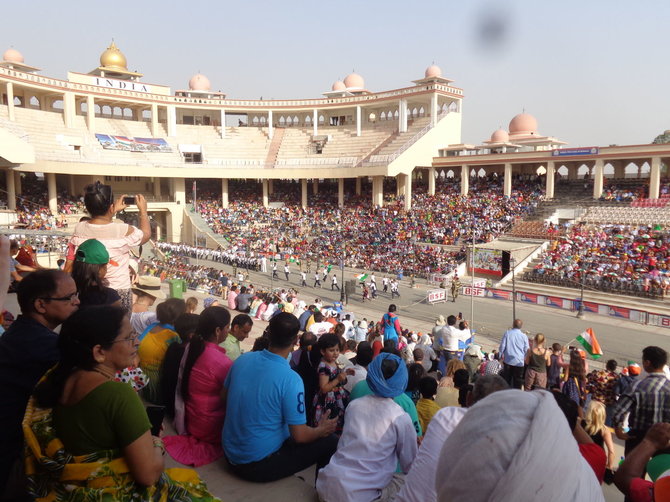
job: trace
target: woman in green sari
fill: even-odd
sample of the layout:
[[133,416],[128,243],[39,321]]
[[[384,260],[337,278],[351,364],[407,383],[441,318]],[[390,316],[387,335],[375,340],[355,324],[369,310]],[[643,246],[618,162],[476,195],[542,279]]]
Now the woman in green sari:
[[113,381],[115,372],[130,365],[137,352],[138,340],[122,307],[100,306],[77,312],[63,324],[59,338],[61,360],[37,387],[27,409],[23,424],[27,447],[26,471],[31,494],[39,500],[77,502],[82,500],[147,501],[209,501],[218,500],[211,495],[195,471],[188,469],[164,469],[162,440],[150,434],[151,426],[142,402],[129,384]]

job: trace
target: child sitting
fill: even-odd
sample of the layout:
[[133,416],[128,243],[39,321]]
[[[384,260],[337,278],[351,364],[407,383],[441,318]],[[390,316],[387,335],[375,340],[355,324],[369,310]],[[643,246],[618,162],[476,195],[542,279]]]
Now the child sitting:
[[440,410],[440,406],[435,402],[434,398],[437,392],[437,382],[433,377],[425,376],[419,380],[419,389],[421,396],[416,405],[417,411],[422,429],[425,432],[432,418],[436,412]]

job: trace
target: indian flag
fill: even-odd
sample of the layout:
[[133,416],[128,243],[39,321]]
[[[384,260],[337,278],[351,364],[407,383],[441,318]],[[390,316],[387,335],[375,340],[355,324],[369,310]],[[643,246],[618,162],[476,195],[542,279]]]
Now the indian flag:
[[602,350],[592,329],[590,327],[575,338],[580,343],[593,359],[599,359],[603,354]]
[[297,263],[295,264],[300,265],[300,261],[297,257],[293,256],[291,256],[289,260],[290,263]]
[[360,281],[364,281],[368,278],[369,274],[365,273],[360,273],[362,274],[358,274],[354,277]]
[[332,265],[328,265],[327,268],[327,273],[331,273],[330,272],[332,269],[333,265],[331,264]]

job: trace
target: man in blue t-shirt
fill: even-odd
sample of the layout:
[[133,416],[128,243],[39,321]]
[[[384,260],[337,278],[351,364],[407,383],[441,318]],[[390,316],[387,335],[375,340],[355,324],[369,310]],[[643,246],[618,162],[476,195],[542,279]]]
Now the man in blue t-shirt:
[[259,482],[270,482],[289,476],[316,463],[317,471],[326,465],[337,448],[337,437],[333,435],[338,418],[330,419],[326,414],[315,428],[306,425],[304,386],[299,375],[290,368],[287,359],[297,340],[299,322],[293,314],[281,313],[271,319],[268,327],[270,344],[269,349],[241,355],[230,370],[225,382],[226,419],[224,425],[222,442],[225,454],[234,473],[245,480]]

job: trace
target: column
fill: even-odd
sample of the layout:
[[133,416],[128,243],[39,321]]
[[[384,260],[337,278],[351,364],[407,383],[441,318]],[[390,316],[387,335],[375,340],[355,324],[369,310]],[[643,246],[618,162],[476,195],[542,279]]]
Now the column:
[[357,196],[360,196],[361,194],[361,186],[362,182],[361,181],[361,177],[357,177],[356,179],[355,186],[355,192]]
[[156,103],[152,103],[151,106],[151,124],[150,124],[152,136],[156,137],[159,136],[159,125],[158,110],[158,106]]
[[268,110],[268,135],[269,139],[273,138],[274,131],[273,120],[273,114],[272,110]]
[[56,173],[46,173],[47,189],[48,201],[48,205],[51,212],[55,214],[58,212],[57,201],[57,196]]
[[655,199],[659,198],[660,194],[660,179],[661,161],[660,157],[651,157],[650,169],[649,194],[649,199]]
[[269,195],[272,195],[274,193],[273,186],[273,181],[275,180],[269,179],[268,182],[268,191]]
[[356,126],[357,136],[360,137],[361,135],[361,106],[357,104],[356,109]]
[[5,170],[6,176],[7,198],[8,208],[14,212],[16,209],[16,191],[14,171],[10,167]]
[[469,165],[462,165],[461,170],[461,196],[467,196],[469,192]]
[[95,132],[95,103],[93,95],[88,95],[86,99],[87,99],[87,127],[90,132]]
[[225,139],[226,135],[226,113],[224,109],[223,108],[220,112],[220,119],[221,123],[220,132],[220,137]]
[[406,176],[405,174],[399,173],[396,177],[396,196],[399,197],[405,192]]
[[623,161],[614,161],[614,174],[615,178],[621,179],[625,178],[625,165]]
[[398,127],[400,132],[407,132],[407,103],[405,99],[399,99],[399,123]]
[[373,194],[372,192],[373,198],[373,206],[383,207],[383,186],[384,176],[374,176],[373,179]]
[[186,198],[185,195],[185,178],[172,178],[173,191],[174,199],[177,204],[185,205]]
[[314,136],[318,135],[318,111],[319,110],[315,109],[313,111],[313,121],[312,119],[313,125],[313,134]]
[[436,180],[435,177],[436,172],[435,168],[429,168],[427,169],[428,183],[428,195],[433,196],[435,195]]
[[412,178],[411,173],[403,175],[405,179],[404,184],[404,210],[410,210],[412,206]]
[[176,123],[177,125],[176,116],[176,107],[173,105],[167,105],[167,133],[169,137],[174,137],[177,135],[176,130]]
[[76,112],[76,108],[75,97],[72,92],[65,92],[63,95],[63,116],[64,124],[66,128],[72,128],[74,124],[74,119]]
[[554,199],[555,174],[555,166],[553,161],[548,161],[546,168],[546,199]]
[[601,196],[603,191],[603,173],[604,163],[602,159],[596,159],[594,166],[593,173],[594,184],[593,187],[593,198],[598,200]]
[[229,206],[229,188],[228,179],[225,178],[221,180],[222,202],[222,207],[226,210]]
[[319,191],[319,187],[318,186],[319,180],[316,178],[312,180],[312,186],[313,194],[316,195],[317,195]]
[[22,194],[22,185],[21,174],[20,172],[15,170],[14,180],[15,182],[15,196],[21,196]]
[[76,195],[75,180],[75,175],[68,175],[69,192],[70,196],[74,197]]
[[512,181],[512,164],[507,162],[504,166],[504,196],[511,197]]
[[437,93],[434,93],[431,98],[431,107],[430,112],[431,120],[431,124],[433,127],[437,124],[438,104],[438,97]]
[[268,207],[269,205],[268,180],[262,180],[262,199],[263,207]]
[[161,197],[161,179],[158,177],[153,177],[153,194],[156,200],[159,200]]
[[571,180],[576,180],[578,177],[578,167],[576,164],[572,163],[573,164],[569,164],[566,166],[568,170],[568,179]]
[[304,210],[308,207],[308,196],[307,179],[304,178],[300,180],[301,184],[301,205]]
[[343,209],[344,205],[344,178],[339,178],[338,181],[338,207]]
[[6,85],[7,98],[8,110],[8,117],[10,121],[15,121],[14,101],[14,97],[13,82],[7,82]]

